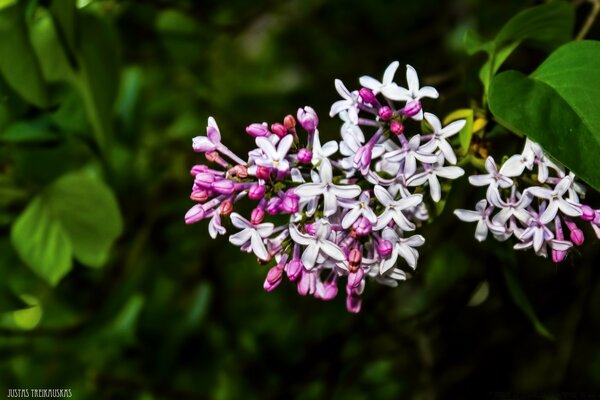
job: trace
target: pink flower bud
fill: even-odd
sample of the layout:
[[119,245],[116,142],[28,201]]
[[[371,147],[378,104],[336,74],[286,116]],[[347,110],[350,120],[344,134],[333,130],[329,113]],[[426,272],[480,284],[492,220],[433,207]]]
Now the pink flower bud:
[[263,222],[265,214],[263,207],[258,207],[254,208],[251,213],[251,222],[253,225],[257,225]]
[[246,132],[250,135],[254,137],[262,137],[269,136],[270,133],[268,129],[268,125],[265,123],[260,124],[258,123],[254,123],[246,127]]
[[212,184],[215,180],[214,174],[203,172],[197,174],[194,181],[199,187],[204,188],[211,188]]
[[201,204],[196,204],[186,213],[185,218],[185,223],[188,224],[192,224],[201,220],[204,218],[206,213],[204,209]]
[[334,273],[321,285],[320,289],[316,289],[315,297],[325,301],[329,301],[336,297],[338,292],[337,281],[337,277]]
[[317,231],[315,224],[311,224],[306,224],[304,227],[307,234],[312,236],[316,235],[316,231]]
[[265,290],[269,292],[273,290],[281,283],[282,279],[282,274],[283,270],[278,264],[269,270],[263,286]]
[[364,277],[364,270],[361,268],[359,268],[354,272],[349,273],[347,282],[347,286],[350,288],[357,288],[361,283]]
[[360,170],[363,175],[367,173],[370,167],[372,155],[372,147],[368,144],[367,144],[360,147],[357,151],[353,159],[353,164],[354,168]]
[[199,173],[203,172],[207,172],[209,168],[205,165],[194,165],[191,169],[190,173],[191,173],[192,176],[196,176]]
[[285,269],[288,277],[290,281],[294,281],[298,278],[304,267],[302,263],[299,259],[294,259],[286,265]]
[[357,236],[366,236],[370,234],[372,230],[372,225],[370,221],[366,218],[364,217],[360,217],[353,225],[353,229],[354,229]]
[[419,100],[413,100],[415,101],[408,102],[402,110],[402,112],[404,115],[412,117],[420,113],[421,109],[421,104]]
[[221,158],[218,152],[216,151],[208,151],[210,152],[206,152],[205,155],[206,159],[211,162],[219,162],[219,161]]
[[204,202],[208,200],[212,195],[214,193],[210,190],[204,189],[198,189],[193,191],[190,197],[193,200],[199,202]]
[[282,138],[288,134],[287,129],[285,126],[279,123],[275,123],[271,125],[271,131],[280,138]]
[[222,194],[228,195],[233,193],[235,188],[235,182],[231,180],[223,179],[224,180],[217,181],[212,183],[211,188],[216,192]]
[[392,253],[393,248],[392,243],[387,240],[383,239],[378,241],[377,244],[377,251],[380,255],[384,257]]
[[567,254],[567,252],[566,251],[554,250],[553,248],[552,253],[552,260],[554,263],[558,263],[562,262],[565,258]]
[[359,95],[362,99],[364,103],[369,104],[373,104],[377,102],[375,94],[370,89],[362,87],[359,91]]
[[284,125],[288,131],[295,131],[296,121],[293,116],[288,114],[284,119]]
[[578,246],[581,246],[584,242],[584,238],[585,240],[584,234],[582,230],[578,228],[571,230],[570,234],[570,238],[573,243]]
[[258,184],[254,184],[256,185],[251,186],[249,190],[248,197],[252,200],[259,200],[263,198],[265,194],[266,190],[265,185]]
[[286,193],[280,205],[282,211],[289,214],[292,214],[297,212],[299,208],[299,201],[300,199],[298,195],[296,195],[292,188],[286,192]]
[[230,214],[233,210],[233,204],[231,200],[229,199],[225,199],[219,206],[219,211],[220,215],[226,216]]
[[386,106],[384,106],[379,108],[378,113],[379,117],[383,120],[388,120],[392,118],[393,114],[393,112],[390,107]]
[[273,197],[268,201],[266,209],[267,213],[271,215],[275,215],[279,214],[281,210],[280,207],[281,203],[281,199],[277,197]]
[[346,306],[348,311],[352,313],[356,313],[360,312],[362,300],[360,296],[352,294],[347,296],[346,301]]
[[310,106],[306,106],[306,107],[298,109],[297,116],[298,121],[305,130],[309,132],[313,132],[317,128],[319,121],[318,117],[314,109]]
[[256,170],[256,177],[259,179],[265,180],[269,179],[271,172],[271,171],[269,168],[261,166],[258,166]]
[[297,289],[299,294],[303,296],[314,293],[316,288],[316,278],[315,273],[303,272],[298,282]]
[[586,205],[582,205],[581,209],[582,211],[581,219],[585,220],[586,221],[593,221],[595,217],[595,212],[590,206]]
[[403,124],[397,121],[392,121],[390,125],[390,131],[396,135],[399,135],[403,133],[404,132],[404,128]]
[[309,164],[312,162],[313,152],[306,148],[300,148],[297,154],[297,157],[299,162],[305,164]]
[[362,260],[362,256],[361,251],[356,248],[352,248],[349,253],[347,259],[348,257],[349,265],[349,272],[354,273],[360,269],[360,265]]
[[246,167],[242,165],[236,165],[230,170],[230,174],[235,175],[242,179],[247,177],[248,176],[248,172]]

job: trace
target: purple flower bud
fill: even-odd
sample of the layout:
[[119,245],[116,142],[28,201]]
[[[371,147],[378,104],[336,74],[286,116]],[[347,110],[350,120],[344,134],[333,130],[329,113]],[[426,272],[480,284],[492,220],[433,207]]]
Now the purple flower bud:
[[224,180],[217,181],[212,183],[211,188],[218,193],[228,195],[233,193],[235,188],[235,182],[231,180],[223,179]]
[[568,252],[559,250],[552,249],[552,260],[554,263],[558,263],[562,262],[565,258]]
[[196,204],[186,213],[185,218],[185,223],[188,224],[192,224],[201,220],[205,217],[206,212],[201,204]]
[[359,169],[363,175],[367,173],[370,167],[372,155],[372,148],[368,143],[360,147],[357,151],[353,159],[353,164],[354,168]]
[[570,233],[570,238],[573,243],[578,246],[580,246],[584,243],[584,239],[585,239],[583,231],[581,229],[577,228],[578,229],[572,229]]
[[392,121],[390,125],[390,131],[396,135],[399,135],[403,133],[404,132],[404,128],[403,124],[397,121]]
[[316,228],[315,224],[311,224],[306,224],[304,227],[307,234],[312,236],[316,235],[317,228]]
[[281,200],[281,199],[277,197],[273,197],[268,201],[266,209],[267,213],[271,215],[275,215],[279,214],[281,210],[280,206],[282,201]]
[[193,191],[190,197],[193,200],[199,202],[204,202],[208,200],[213,194],[212,190],[208,190],[199,188]]
[[275,123],[271,125],[271,131],[280,138],[282,138],[288,134],[287,129],[285,126],[279,123]]
[[248,197],[252,200],[259,200],[263,198],[265,194],[266,190],[265,185],[258,184],[254,184],[256,185],[251,186],[249,190]]
[[306,148],[300,148],[297,154],[297,157],[299,162],[305,164],[309,164],[312,162],[313,152]]
[[366,218],[364,217],[360,217],[352,226],[355,231],[357,236],[366,236],[370,234],[372,230],[372,225],[370,221]]
[[357,272],[352,272],[348,275],[347,286],[350,288],[357,288],[361,283],[364,277],[364,271],[361,267],[355,271]]
[[590,206],[586,205],[582,205],[581,208],[582,212],[581,219],[582,219],[586,221],[593,221],[595,217],[595,212]]
[[384,257],[392,253],[393,248],[392,243],[388,240],[382,239],[377,242],[377,251],[380,255]]
[[262,223],[264,219],[265,213],[263,207],[258,207],[254,208],[251,214],[251,222],[254,226],[255,225]]
[[393,114],[393,112],[390,107],[386,106],[384,106],[379,108],[378,113],[379,117],[383,120],[388,120],[392,118]]
[[415,101],[408,102],[402,110],[402,113],[407,116],[411,117],[418,114],[421,110],[421,104],[419,100],[413,100]]
[[298,121],[305,130],[309,132],[313,132],[317,128],[319,121],[318,117],[314,109],[310,106],[306,106],[306,107],[298,109],[297,116]]
[[203,172],[197,174],[194,181],[199,187],[204,188],[211,188],[212,184],[215,180],[214,174]]
[[256,172],[256,177],[259,179],[265,180],[269,179],[271,172],[271,171],[269,168],[261,166],[258,166]]
[[290,281],[294,281],[298,278],[304,267],[302,263],[299,259],[294,259],[286,265],[285,268],[287,275]]
[[246,132],[252,136],[255,137],[262,137],[269,136],[270,133],[268,129],[268,125],[265,123],[260,124],[258,123],[254,123],[246,127]]
[[359,95],[362,99],[364,103],[369,104],[373,104],[377,102],[375,94],[370,89],[362,87],[359,91]]
[[337,275],[332,273],[322,285],[320,290],[316,290],[315,297],[325,301],[329,301],[336,297],[338,292],[337,281]]
[[315,273],[303,272],[298,283],[297,288],[299,295],[305,296],[308,294],[312,294],[315,292],[316,284],[316,278]]
[[362,300],[360,296],[352,294],[347,296],[346,301],[346,306],[348,311],[352,313],[356,313],[360,312]]
[[283,271],[280,265],[276,265],[269,270],[263,286],[265,290],[269,292],[273,290],[281,283],[282,279],[282,273]]
[[192,176],[196,176],[198,173],[207,172],[209,168],[208,166],[204,165],[194,165],[191,169],[191,171],[190,172]]
[[280,206],[282,211],[289,214],[292,214],[297,212],[299,208],[299,201],[300,199],[298,195],[296,195],[293,189],[289,189],[283,198]]
[[228,216],[233,210],[233,204],[231,200],[229,199],[225,199],[219,206],[219,211],[220,215]]

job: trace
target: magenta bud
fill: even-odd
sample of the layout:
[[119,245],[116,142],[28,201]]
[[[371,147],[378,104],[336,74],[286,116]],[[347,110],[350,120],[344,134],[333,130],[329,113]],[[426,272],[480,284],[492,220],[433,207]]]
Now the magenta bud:
[[306,224],[304,227],[307,234],[312,236],[316,235],[316,231],[317,231],[315,224],[311,224]]
[[367,144],[360,147],[357,151],[353,159],[353,164],[354,168],[360,170],[363,175],[367,173],[371,163],[372,153],[372,147],[368,144]]
[[259,179],[265,180],[269,179],[271,172],[271,171],[269,168],[261,166],[258,166],[256,172],[256,177]]
[[246,127],[246,132],[252,136],[255,137],[262,137],[269,136],[270,133],[268,129],[268,125],[265,123],[260,124],[258,123],[254,123]]
[[578,228],[571,230],[570,234],[570,238],[573,243],[578,246],[581,246],[584,242],[584,238],[585,240],[584,234],[582,230]]
[[275,215],[280,213],[281,209],[280,207],[281,203],[281,199],[277,197],[273,197],[268,201],[266,209],[266,212],[271,215]]
[[204,189],[198,188],[200,189],[195,189],[192,193],[190,197],[193,200],[199,202],[204,202],[208,200],[212,195],[214,193],[210,190]]
[[552,253],[552,260],[554,263],[558,263],[562,262],[565,258],[567,254],[567,252],[566,251],[554,250],[553,248]]
[[379,108],[378,113],[379,117],[383,120],[388,120],[392,118],[393,114],[393,112],[390,107],[386,106],[384,106]]
[[299,162],[305,164],[311,164],[313,155],[312,151],[306,148],[300,148],[297,154],[297,157]]
[[299,259],[294,259],[285,266],[285,269],[288,277],[290,281],[294,281],[298,278],[304,267],[302,263]]
[[195,165],[191,168],[190,172],[192,176],[196,176],[198,173],[207,172],[209,169],[209,167],[205,165]]
[[370,221],[365,217],[361,217],[353,224],[353,228],[355,231],[357,236],[366,236],[370,234],[372,230],[372,225]]
[[194,181],[199,187],[204,188],[211,188],[212,184],[215,180],[215,179],[214,175],[209,173],[203,172],[197,174]]
[[269,270],[263,286],[265,290],[269,292],[273,290],[281,283],[282,279],[282,274],[283,270],[278,264]]
[[392,253],[393,247],[391,242],[387,240],[383,239],[377,243],[377,252],[382,256],[386,256]]
[[185,223],[188,224],[192,224],[201,220],[204,218],[206,213],[202,205],[198,204],[192,207],[185,215]]
[[346,301],[346,306],[348,311],[352,313],[356,313],[360,312],[362,300],[360,296],[352,294],[347,296]]
[[411,117],[416,115],[420,113],[421,109],[421,104],[419,100],[414,100],[412,101],[407,103],[403,109],[402,108],[402,113],[407,116]]
[[586,205],[582,205],[581,208],[582,212],[581,219],[582,219],[586,221],[593,221],[595,217],[595,212],[590,206]]
[[257,184],[251,186],[249,190],[248,197],[253,200],[259,200],[263,198],[265,194],[266,190],[265,185]]
[[211,188],[216,192],[222,194],[228,195],[233,193],[235,189],[235,182],[231,180],[223,179],[224,180],[217,181],[212,183]]
[[308,105],[303,108],[299,108],[297,114],[297,118],[299,123],[305,130],[309,132],[313,132],[317,128],[319,121],[318,117],[314,109]]
[[287,129],[285,126],[279,123],[275,123],[271,125],[271,131],[280,138],[282,138],[288,134]]
[[390,131],[396,135],[399,135],[403,133],[404,132],[404,128],[403,124],[397,121],[392,121],[390,125]]
[[292,188],[286,192],[286,193],[280,205],[282,211],[286,213],[292,214],[297,212],[299,208],[299,201],[300,199],[298,195],[296,195]]
[[251,222],[254,226],[255,225],[262,223],[264,219],[265,213],[263,208],[261,207],[257,207],[252,210],[251,215]]
[[297,288],[299,295],[305,296],[308,294],[312,294],[315,292],[316,284],[316,277],[313,273],[303,272],[298,282]]
[[369,104],[373,104],[377,102],[375,94],[369,89],[364,87],[359,90],[359,95],[362,99],[364,103]]
[[350,288],[357,288],[361,283],[364,277],[364,271],[361,267],[355,272],[353,272],[349,273],[347,282],[347,286]]

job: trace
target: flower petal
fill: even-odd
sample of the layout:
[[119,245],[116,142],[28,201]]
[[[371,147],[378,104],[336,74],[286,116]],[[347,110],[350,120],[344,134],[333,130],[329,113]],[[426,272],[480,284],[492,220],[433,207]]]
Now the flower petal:
[[253,231],[250,229],[245,229],[243,230],[230,236],[229,237],[229,241],[236,246],[242,246],[248,242],[251,238]]
[[316,241],[307,246],[303,253],[301,257],[302,264],[309,270],[313,268],[315,265],[316,260],[319,253],[319,246]]
[[266,261],[270,259],[270,256],[267,250],[261,237],[258,232],[254,231],[251,236],[251,246],[253,251],[256,256],[262,260]]

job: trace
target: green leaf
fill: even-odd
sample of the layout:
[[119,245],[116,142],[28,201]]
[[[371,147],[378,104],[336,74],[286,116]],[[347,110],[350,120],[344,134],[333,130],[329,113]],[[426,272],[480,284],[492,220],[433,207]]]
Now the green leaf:
[[44,197],[52,213],[60,222],[71,241],[73,248],[73,254],[81,263],[90,267],[100,267],[107,261],[112,244],[121,233],[123,228],[122,220],[116,198],[110,189],[98,179],[79,173],[63,176],[51,186]]
[[27,25],[25,19],[23,1],[0,10],[0,72],[4,77],[9,85],[26,101],[39,107],[44,107],[48,106],[49,99],[46,85],[37,59],[29,39]]
[[600,190],[600,172],[597,167],[596,159],[600,151],[600,104],[597,100],[600,96],[600,42],[592,41],[580,41],[567,44],[557,50],[535,71],[528,77],[518,71],[508,71],[498,75],[491,83],[489,98],[490,111],[500,123],[514,132],[525,135],[538,143],[552,156],[597,190]]
[[57,30],[61,41],[65,43],[70,52],[73,52],[77,46],[77,25],[75,0],[52,0],[49,7],[49,10],[57,23]]
[[122,220],[116,200],[109,188],[96,178],[80,173],[72,173],[59,179],[31,202],[13,225],[11,233],[12,242],[23,261],[50,284],[55,285],[72,268],[72,256],[88,267],[100,267],[107,261],[112,244],[121,233],[123,228]]
[[0,11],[4,8],[5,8],[14,4],[19,0],[0,0]]
[[54,142],[59,138],[51,129],[47,120],[43,119],[36,119],[38,120],[21,121],[14,123],[4,130],[0,132],[0,143],[37,143]]
[[509,293],[515,303],[525,314],[532,323],[536,331],[541,335],[551,340],[554,340],[554,336],[550,333],[538,318],[528,298],[520,284],[515,272],[511,266],[505,265],[502,269]]
[[56,285],[72,268],[72,249],[71,242],[66,232],[47,206],[42,197],[36,197],[16,220],[12,227],[11,236],[12,243],[22,260],[38,275],[52,285]]
[[31,307],[28,303],[27,303],[21,298],[13,293],[9,288],[0,285],[0,313],[25,309]]
[[70,81],[75,77],[67,56],[67,52],[62,44],[53,19],[47,11],[40,9],[37,13],[37,17],[30,27],[32,43],[38,57],[44,77],[49,82]]

